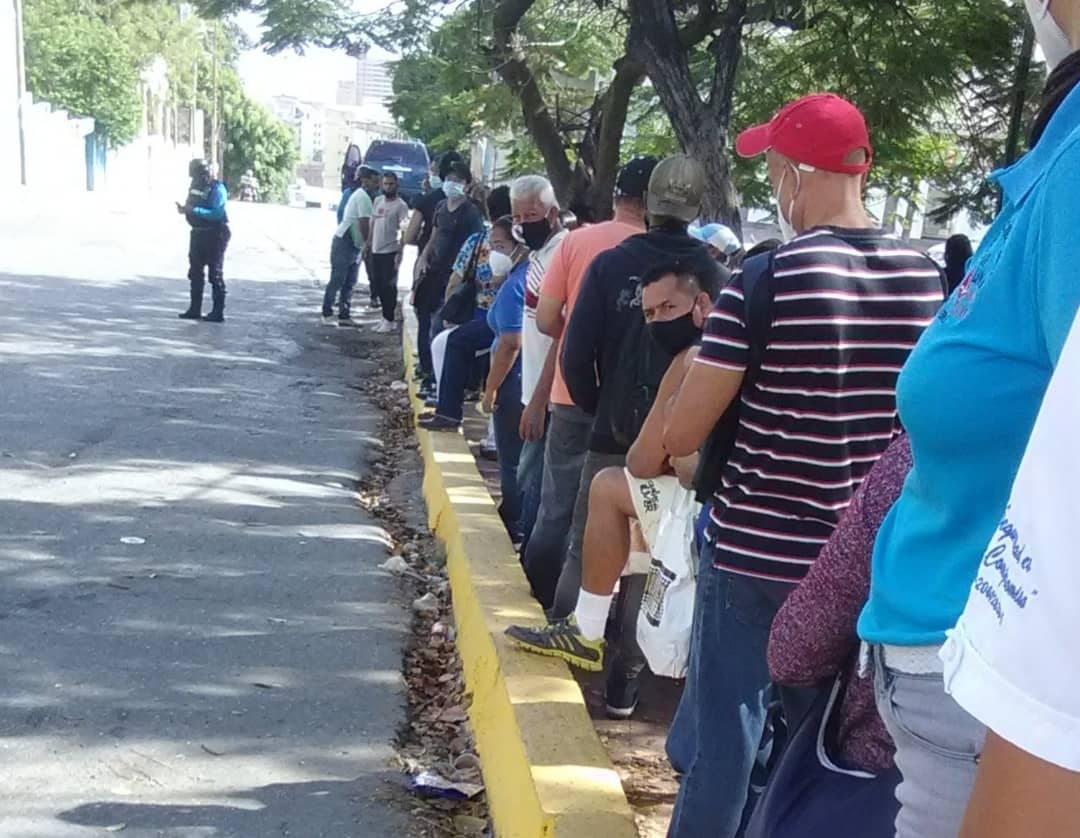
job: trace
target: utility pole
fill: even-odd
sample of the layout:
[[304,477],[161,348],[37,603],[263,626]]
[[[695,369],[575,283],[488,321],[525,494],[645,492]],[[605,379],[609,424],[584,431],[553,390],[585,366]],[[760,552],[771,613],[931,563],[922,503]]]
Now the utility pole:
[[16,68],[17,102],[17,127],[19,147],[20,182],[25,187],[28,182],[26,138],[24,114],[24,103],[26,96],[25,56],[24,52],[22,0],[13,0],[14,18],[14,29]]

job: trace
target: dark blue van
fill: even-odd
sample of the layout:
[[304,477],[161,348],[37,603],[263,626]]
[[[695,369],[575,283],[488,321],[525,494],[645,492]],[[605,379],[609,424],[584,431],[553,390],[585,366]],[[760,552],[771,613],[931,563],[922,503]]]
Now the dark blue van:
[[399,178],[399,193],[411,206],[422,190],[422,183],[428,174],[429,158],[426,148],[422,143],[402,140],[389,140],[377,139],[370,142],[363,161],[364,165],[383,173],[393,171]]

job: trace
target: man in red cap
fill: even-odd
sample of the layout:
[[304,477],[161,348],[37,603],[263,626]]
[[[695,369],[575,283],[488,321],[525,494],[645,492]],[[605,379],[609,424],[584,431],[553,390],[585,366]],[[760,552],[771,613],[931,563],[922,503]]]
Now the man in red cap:
[[[669,740],[669,755],[684,774],[668,838],[732,838],[738,834],[772,691],[766,657],[769,629],[776,611],[816,558],[861,481],[894,436],[897,427],[895,385],[902,364],[943,300],[943,279],[932,261],[878,228],[863,209],[862,191],[873,153],[865,121],[856,106],[835,95],[818,94],[788,104],[769,122],[739,134],[736,149],[743,156],[765,155],[786,243],[771,254],[749,258],[722,294],[707,321],[699,353],[667,412],[663,445],[672,457],[687,456],[709,444],[731,452],[698,481],[712,491],[711,514],[698,584],[690,676]],[[781,695],[792,726],[809,696]]]

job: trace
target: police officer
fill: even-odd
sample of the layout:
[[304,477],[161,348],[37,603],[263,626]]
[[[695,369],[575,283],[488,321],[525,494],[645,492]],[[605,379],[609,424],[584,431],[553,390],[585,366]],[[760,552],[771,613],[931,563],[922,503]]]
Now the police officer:
[[[191,301],[188,309],[178,316],[183,319],[202,320],[209,322],[224,322],[225,288],[223,269],[224,254],[231,235],[226,212],[228,194],[225,185],[212,177],[209,165],[204,159],[194,159],[189,165],[190,187],[186,204],[177,203],[178,212],[184,215],[191,227],[189,251],[189,273]],[[204,269],[208,271],[212,290],[212,310],[205,318],[201,315],[204,284]]]

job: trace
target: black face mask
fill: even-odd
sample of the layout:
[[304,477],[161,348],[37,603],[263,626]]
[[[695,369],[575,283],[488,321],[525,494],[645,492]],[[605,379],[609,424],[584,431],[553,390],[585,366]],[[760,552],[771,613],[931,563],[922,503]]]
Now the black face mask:
[[691,346],[700,339],[703,330],[693,322],[693,312],[691,311],[681,317],[666,321],[653,321],[647,325],[648,332],[654,341],[671,355],[677,355]]
[[551,234],[551,225],[547,218],[544,218],[536,221],[524,222],[520,224],[522,236],[525,244],[532,250],[539,250],[547,241]]

